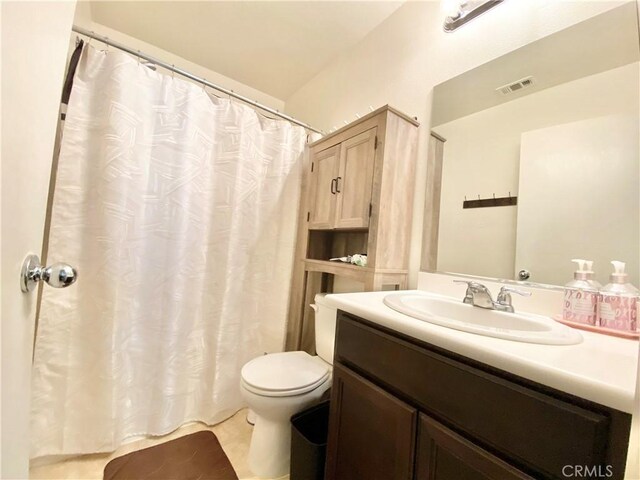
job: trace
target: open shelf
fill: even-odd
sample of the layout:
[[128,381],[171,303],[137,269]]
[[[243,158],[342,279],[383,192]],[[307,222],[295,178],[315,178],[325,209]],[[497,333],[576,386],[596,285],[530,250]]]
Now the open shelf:
[[316,260],[328,260],[331,258],[342,257],[355,254],[367,254],[368,246],[368,230],[350,231],[326,231],[316,230],[309,232],[307,253],[306,258]]
[[362,281],[366,275],[373,273],[373,269],[367,267],[363,267],[347,263],[312,259],[304,259],[305,271],[326,273],[335,275],[339,275]]
[[368,267],[363,267],[347,263],[312,259],[304,259],[305,271],[327,273],[337,275],[341,275],[360,280],[365,276],[377,273],[388,274],[407,274],[408,270],[394,269],[376,269]]

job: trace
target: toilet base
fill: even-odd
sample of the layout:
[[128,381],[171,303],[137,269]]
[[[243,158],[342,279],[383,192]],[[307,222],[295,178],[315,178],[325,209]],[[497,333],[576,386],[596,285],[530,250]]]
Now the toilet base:
[[291,428],[289,422],[275,421],[258,417],[256,421],[251,441],[248,461],[249,467],[254,474],[261,478],[269,478],[273,479],[281,477],[289,473],[290,461]]
[[256,422],[256,415],[254,411],[250,409],[248,409],[246,417],[246,422],[253,426],[254,426]]
[[260,478],[276,479],[289,473],[290,467],[291,432],[290,417],[319,402],[322,396],[331,385],[331,376],[324,383],[312,391],[301,395],[292,396],[270,397],[257,395],[242,388],[242,392],[250,408],[254,411],[256,418],[249,451],[248,464],[250,469],[254,475]]

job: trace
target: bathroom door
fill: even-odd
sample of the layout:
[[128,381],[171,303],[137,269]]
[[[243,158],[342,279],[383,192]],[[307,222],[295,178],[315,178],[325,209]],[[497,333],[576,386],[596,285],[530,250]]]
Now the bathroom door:
[[53,149],[63,80],[76,1],[61,2],[2,2],[0,13],[1,23],[2,111],[1,230],[0,237],[2,260],[2,289],[1,326],[2,330],[1,363],[2,394],[1,403],[1,441],[0,478],[28,478],[30,381],[37,292],[22,294],[19,284],[19,274],[23,260],[27,253],[41,254]]
[[581,258],[595,261],[596,277],[602,284],[607,283],[611,259],[626,261],[631,282],[637,282],[640,266],[638,221],[640,210],[638,179],[640,175],[637,134],[640,127],[636,115],[621,114],[567,123],[524,133],[521,139],[515,266],[515,279],[522,268],[531,272],[530,281],[549,284],[562,285],[573,278],[574,265],[570,259]]

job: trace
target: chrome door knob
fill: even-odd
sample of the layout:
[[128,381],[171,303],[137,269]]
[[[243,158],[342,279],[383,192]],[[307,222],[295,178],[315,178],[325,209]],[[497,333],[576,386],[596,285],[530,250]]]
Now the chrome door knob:
[[55,288],[64,288],[74,283],[77,279],[78,274],[76,269],[65,263],[56,263],[48,267],[42,267],[38,256],[31,254],[26,257],[22,267],[21,278],[21,290],[24,292],[29,292],[36,286],[39,281],[43,280],[49,285]]
[[524,281],[529,279],[530,277],[530,273],[528,270],[524,269],[523,269],[518,272],[518,280]]

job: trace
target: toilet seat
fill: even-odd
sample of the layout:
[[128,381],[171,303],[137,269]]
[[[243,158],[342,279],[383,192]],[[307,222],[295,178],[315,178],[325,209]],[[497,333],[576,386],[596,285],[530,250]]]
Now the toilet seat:
[[242,384],[246,389],[258,395],[274,397],[300,395],[313,390],[328,380],[331,372],[330,366],[317,356],[312,356],[305,352],[297,351],[271,354],[265,355],[252,360],[243,366],[241,373]]

